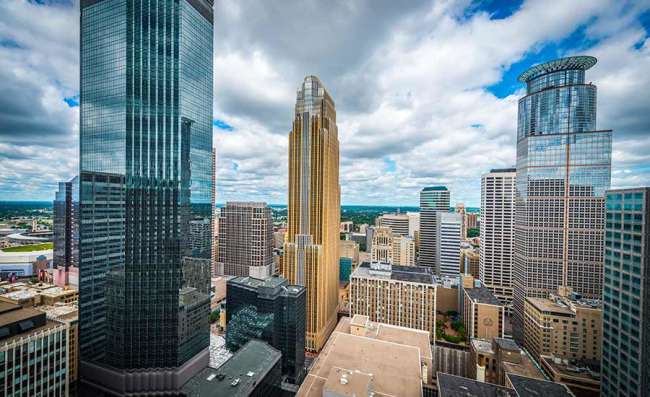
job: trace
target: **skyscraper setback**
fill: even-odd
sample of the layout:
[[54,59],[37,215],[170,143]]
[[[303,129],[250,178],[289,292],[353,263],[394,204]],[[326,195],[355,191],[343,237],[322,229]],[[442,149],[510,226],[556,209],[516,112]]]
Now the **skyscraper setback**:
[[519,81],[527,84],[527,95],[519,100],[517,147],[517,173],[514,264],[513,275],[514,296],[513,305],[513,328],[515,339],[522,341],[524,306],[525,299],[530,296],[544,298],[561,286],[566,286],[586,298],[599,298],[602,291],[603,259],[603,240],[605,220],[604,193],[610,186],[612,130],[596,130],[596,86],[585,82],[585,71],[596,63],[596,59],[588,56],[576,56],[556,60],[532,67],[519,77]]
[[307,288],[306,348],[313,351],[320,351],[336,324],[338,299],[338,282],[340,207],[339,164],[339,145],[334,101],[317,76],[307,76],[298,91],[293,126],[289,139],[288,231],[284,249],[282,272],[291,284],[299,284]]
[[200,234],[208,239],[212,210],[211,150],[212,146],[213,0],[184,0],[148,2],[131,0],[81,0],[80,167],[81,222],[80,235],[80,348],[82,381],[118,394],[173,393],[193,374],[208,363],[209,326],[207,322],[211,243],[189,244],[197,225],[205,225]]

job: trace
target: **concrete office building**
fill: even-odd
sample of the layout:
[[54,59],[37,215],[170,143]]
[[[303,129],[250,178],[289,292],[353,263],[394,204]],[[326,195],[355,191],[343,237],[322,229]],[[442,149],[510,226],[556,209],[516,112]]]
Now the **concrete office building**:
[[273,265],[273,222],[271,208],[264,203],[252,202],[228,202],[221,210],[219,221],[219,266],[223,266],[224,275],[247,277],[248,276],[261,279],[271,276],[274,272]]
[[576,397],[565,385],[544,380],[513,374],[506,374],[506,385],[504,386],[483,382],[459,376],[438,372],[437,376],[438,394],[439,397],[459,397],[464,396],[479,397],[537,397],[541,396],[566,397]]
[[292,383],[300,383],[303,377],[305,354],[305,320],[306,292],[304,287],[296,285],[289,285],[288,281],[281,277],[270,277],[264,280],[255,279],[250,277],[237,277],[227,280],[226,306],[227,328],[226,345],[230,350],[235,351],[253,338],[263,339],[282,353],[282,373],[287,376]]
[[352,221],[342,221],[344,222],[340,222],[340,226],[339,231],[341,233],[349,233],[353,232],[353,226],[354,226]]
[[504,338],[504,333],[505,311],[504,305],[494,296],[490,290],[485,287],[477,279],[464,284],[463,293],[463,305],[462,309],[464,322],[468,338],[478,338],[486,340],[490,340],[493,338]]
[[480,235],[481,239],[480,252],[479,278],[505,305],[510,306],[513,298],[512,276],[514,257],[514,235],[515,213],[516,179],[516,168],[494,169],[481,176],[481,212]]
[[415,239],[416,235],[416,233],[419,234],[420,226],[420,213],[418,212],[407,212],[406,214],[409,220],[409,234],[408,232],[409,237],[411,237]]
[[350,278],[350,291],[349,295],[351,315],[359,314],[369,316],[370,320],[383,323],[427,331],[431,337],[435,339],[436,295],[436,290],[438,282],[431,268],[415,266],[398,266],[385,263],[372,262],[361,264],[352,274]]
[[369,321],[368,316],[356,315],[352,319],[343,316],[297,393],[297,397],[348,396],[387,396],[422,397],[424,389],[430,389],[433,377],[433,368],[430,338],[428,332]]
[[409,236],[409,224],[410,220],[407,214],[395,213],[397,214],[384,214],[378,217],[377,220],[378,226],[385,227],[390,227],[393,234],[404,236]]
[[555,60],[532,67],[519,76],[519,80],[527,85],[527,95],[519,100],[517,143],[517,179],[513,281],[513,336],[521,343],[523,338],[524,308],[527,297],[544,298],[561,286],[566,286],[586,298],[600,298],[602,293],[605,211],[605,192],[610,186],[611,170],[612,130],[599,130],[596,125],[596,86],[585,81],[585,71],[596,63],[596,59],[588,56],[575,56]]
[[70,266],[79,266],[79,178],[75,177],[67,182],[59,182],[59,189],[56,194],[53,204],[53,267],[66,269]]
[[416,262],[415,243],[414,239],[406,236],[398,235],[393,234],[392,243],[392,263],[396,265],[405,266],[415,266]]
[[606,209],[605,256],[603,307],[602,393],[604,397],[643,395],[644,391],[650,390],[650,187],[611,190],[607,192]]
[[432,267],[436,270],[436,274],[440,275],[440,269],[437,260],[437,212],[448,212],[450,203],[450,193],[446,187],[442,186],[434,186],[432,187],[425,187],[420,193],[420,237],[419,260],[419,265]]
[[527,298],[525,308],[524,339],[524,346],[538,362],[542,355],[556,357],[569,360],[584,360],[599,365],[601,357],[602,339],[602,333],[601,329],[602,315],[601,302],[597,300],[582,299],[576,294],[562,290],[557,294],[550,294],[548,298]]
[[70,305],[59,303],[55,305],[39,306],[38,309],[46,314],[46,319],[58,322],[66,325],[68,329],[68,383],[73,390],[78,378],[79,353],[78,350],[78,309],[76,305]]
[[577,397],[590,397],[599,395],[601,384],[601,373],[598,367],[589,366],[587,361],[579,360],[569,360],[551,356],[541,356],[539,364],[548,378],[554,382],[566,385]]
[[462,214],[446,212],[437,212],[436,229],[436,262],[437,264],[436,273],[441,276],[456,277],[459,275],[460,251],[460,245],[462,238],[462,225],[463,219]]
[[45,313],[39,310],[6,303],[0,303],[0,380],[0,394],[4,396],[67,396],[69,392],[69,327],[64,323],[48,320]]
[[[177,393],[184,382],[208,364],[210,336],[207,319],[201,327],[187,328],[183,325],[189,311],[206,320],[209,312],[209,296],[204,297],[202,308],[193,299],[190,307],[183,307],[186,288],[199,288],[186,284],[183,272],[184,257],[201,260],[208,271],[201,283],[208,287],[210,281],[212,196],[213,0],[188,0],[149,2],[130,0],[82,0],[80,4],[80,202],[79,324],[80,380],[86,386],[116,394]],[[198,245],[191,245],[192,223],[198,221],[205,239]]]
[[338,289],[340,205],[339,168],[339,146],[335,103],[317,76],[306,76],[298,91],[292,130],[289,137],[288,230],[282,264],[282,273],[291,283],[305,286],[307,290],[307,350],[319,352],[336,324],[338,301]]
[[392,230],[388,227],[378,226],[373,228],[373,234],[371,248],[371,260],[374,262],[378,262],[393,263],[393,235]]

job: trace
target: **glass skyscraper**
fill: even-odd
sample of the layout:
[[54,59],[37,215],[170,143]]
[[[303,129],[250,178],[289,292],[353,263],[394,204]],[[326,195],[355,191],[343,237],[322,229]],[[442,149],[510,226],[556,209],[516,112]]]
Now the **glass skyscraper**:
[[517,144],[517,166],[513,284],[514,289],[513,312],[513,329],[515,338],[522,342],[525,297],[547,297],[549,292],[555,292],[559,286],[567,286],[587,298],[600,298],[602,290],[603,242],[605,219],[604,195],[610,185],[612,130],[597,130],[596,125],[596,86],[585,82],[585,71],[596,63],[596,59],[588,56],[577,56],[555,60],[532,67],[519,77],[519,81],[527,84],[527,95],[519,100]]
[[420,266],[429,266],[435,269],[437,275],[441,275],[441,271],[440,266],[437,260],[437,212],[449,212],[450,200],[450,191],[444,186],[434,186],[423,188],[420,193],[420,240],[419,257],[418,262]]
[[56,193],[55,199],[53,203],[53,262],[55,267],[68,269],[69,266],[78,266],[79,260],[79,178],[75,177],[67,182],[59,182],[59,189]]
[[203,221],[210,224],[212,213],[212,166],[213,0],[81,0],[80,161],[80,300],[79,307],[81,380],[119,394],[174,391],[208,361],[209,329],[208,323],[211,244],[192,244],[192,222]]
[[650,389],[650,188],[643,188],[613,190],[607,191],[603,306],[603,339],[601,392],[604,397],[644,396]]

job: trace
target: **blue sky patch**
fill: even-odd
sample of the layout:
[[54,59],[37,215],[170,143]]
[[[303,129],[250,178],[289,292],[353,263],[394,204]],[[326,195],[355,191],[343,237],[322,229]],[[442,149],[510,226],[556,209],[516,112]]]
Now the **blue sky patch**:
[[12,39],[4,38],[0,38],[0,47],[5,48],[16,49],[20,49],[25,48],[19,44],[19,43]]
[[230,131],[234,131],[234,127],[223,121],[219,119],[214,119],[213,122],[213,126],[214,126],[222,130]]
[[525,86],[517,80],[518,76],[532,66],[550,60],[565,56],[568,51],[576,52],[579,54],[586,53],[588,49],[598,44],[599,40],[592,38],[586,36],[586,28],[590,23],[581,26],[568,36],[558,41],[552,42],[546,42],[526,53],[522,59],[510,65],[508,69],[504,71],[501,81],[486,87],[487,90],[498,98],[504,98],[514,93],[520,88]]
[[479,12],[487,12],[492,20],[504,19],[509,17],[513,14],[518,11],[523,3],[523,0],[475,0],[465,11],[464,15],[465,19],[469,19],[475,14]]
[[396,170],[396,162],[387,157],[386,156],[383,160],[385,168],[384,168],[386,172],[395,172]]
[[74,95],[76,96],[66,97],[62,100],[67,103],[70,108],[77,107],[79,106],[79,95]]

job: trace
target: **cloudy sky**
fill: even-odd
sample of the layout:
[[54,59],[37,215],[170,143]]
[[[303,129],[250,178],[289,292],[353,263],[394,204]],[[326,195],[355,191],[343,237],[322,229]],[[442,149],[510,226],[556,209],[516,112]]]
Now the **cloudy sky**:
[[[218,201],[251,199],[284,204],[287,190],[287,145],[296,89],[306,74],[318,74],[336,101],[340,143],[342,204],[418,204],[418,191],[425,185],[446,184],[452,192],[452,200],[478,206],[480,199],[480,175],[492,168],[514,165],[517,101],[524,89],[515,78],[529,66],[561,56],[587,54],[598,57],[598,64],[588,71],[587,79],[598,85],[598,128],[614,130],[612,186],[618,187],[650,184],[650,0],[487,1],[363,0],[216,0],[214,27],[214,140],[218,153]],[[78,166],[79,0],[0,0],[0,200],[52,200],[56,182],[74,177]]]

